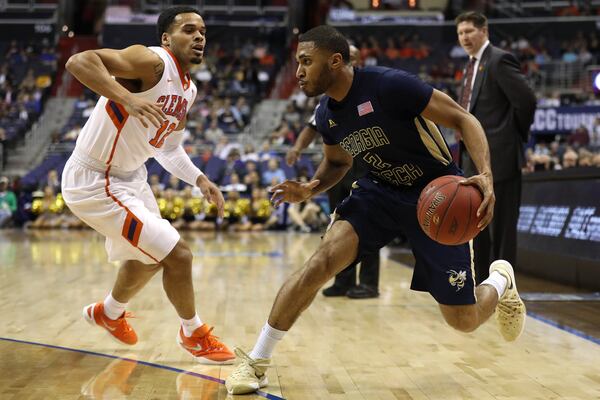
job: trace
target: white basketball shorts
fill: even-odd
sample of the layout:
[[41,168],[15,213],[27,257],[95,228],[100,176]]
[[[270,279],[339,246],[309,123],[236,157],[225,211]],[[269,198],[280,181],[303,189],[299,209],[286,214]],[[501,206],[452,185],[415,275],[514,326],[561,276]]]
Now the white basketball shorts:
[[105,247],[110,261],[136,260],[146,264],[156,264],[163,260],[172,250],[180,239],[180,235],[167,220],[161,218],[158,206],[147,180],[147,172],[144,165],[132,173],[117,173],[111,169],[108,176],[98,162],[76,152],[68,160],[62,173],[62,195],[70,210],[78,217],[92,228],[106,237]]

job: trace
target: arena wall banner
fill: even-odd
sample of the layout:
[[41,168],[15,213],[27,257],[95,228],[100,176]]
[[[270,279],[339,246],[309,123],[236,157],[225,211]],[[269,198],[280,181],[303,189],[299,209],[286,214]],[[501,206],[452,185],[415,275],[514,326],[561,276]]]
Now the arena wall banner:
[[600,170],[591,168],[539,173],[526,176],[523,181],[522,199],[518,224],[518,268],[536,275],[563,283],[600,290]]
[[534,121],[531,127],[531,132],[540,134],[563,133],[569,132],[583,125],[590,131],[592,131],[594,122],[596,118],[600,118],[600,106],[580,106],[576,107],[566,107],[544,108],[538,108],[535,113]]

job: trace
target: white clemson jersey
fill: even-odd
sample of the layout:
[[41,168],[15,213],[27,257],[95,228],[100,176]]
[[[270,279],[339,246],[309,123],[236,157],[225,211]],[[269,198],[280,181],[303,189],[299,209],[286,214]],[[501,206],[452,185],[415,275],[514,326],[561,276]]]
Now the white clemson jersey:
[[158,54],[164,62],[164,70],[160,81],[150,89],[133,95],[161,105],[163,111],[167,117],[159,128],[147,120],[148,129],[144,127],[138,118],[129,116],[122,105],[102,96],[98,101],[91,115],[80,132],[76,144],[76,151],[111,167],[123,171],[133,171],[141,167],[149,158],[154,157],[159,151],[173,148],[181,144],[183,130],[175,131],[180,121],[184,119],[196,96],[197,90],[188,73],[184,75],[175,56],[168,49],[160,47],[149,47],[150,50]]

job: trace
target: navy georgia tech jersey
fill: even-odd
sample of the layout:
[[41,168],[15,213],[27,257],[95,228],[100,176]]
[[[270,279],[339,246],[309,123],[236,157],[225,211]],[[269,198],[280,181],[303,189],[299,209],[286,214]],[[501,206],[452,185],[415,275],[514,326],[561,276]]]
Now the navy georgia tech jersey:
[[407,72],[381,67],[368,67],[354,70],[353,83],[346,97],[339,103],[328,96],[323,96],[316,111],[316,125],[326,145],[338,144],[357,161],[364,163],[373,179],[380,180],[399,187],[419,187],[442,175],[457,174],[458,170],[452,159],[448,146],[437,126],[420,115],[427,105],[433,93],[433,88]]

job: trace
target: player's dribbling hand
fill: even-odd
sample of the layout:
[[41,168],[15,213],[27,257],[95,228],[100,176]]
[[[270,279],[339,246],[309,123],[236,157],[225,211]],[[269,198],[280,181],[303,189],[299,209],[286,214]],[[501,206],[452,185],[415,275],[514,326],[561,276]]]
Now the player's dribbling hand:
[[206,175],[202,175],[196,180],[196,185],[198,186],[206,200],[210,203],[217,205],[218,216],[223,219],[224,213],[224,198],[222,193],[215,184],[208,179]]
[[155,103],[133,96],[132,95],[124,105],[123,105],[128,114],[137,118],[138,118],[144,127],[148,129],[148,121],[159,129],[163,122],[167,118],[159,105]]
[[292,148],[290,148],[287,152],[285,157],[286,163],[290,167],[294,165],[297,161],[299,157],[299,153],[296,149]]
[[495,198],[491,173],[483,173],[471,177],[459,183],[463,185],[472,185],[478,187],[483,195],[483,200],[477,211],[477,215],[478,217],[482,216],[478,226],[481,231],[492,221],[494,212]]
[[290,181],[289,180],[274,186],[271,189],[272,194],[271,201],[274,207],[279,207],[283,202],[294,203],[302,202],[308,199],[313,195],[312,190],[321,182],[318,180],[313,180],[309,182],[303,183],[295,181]]

